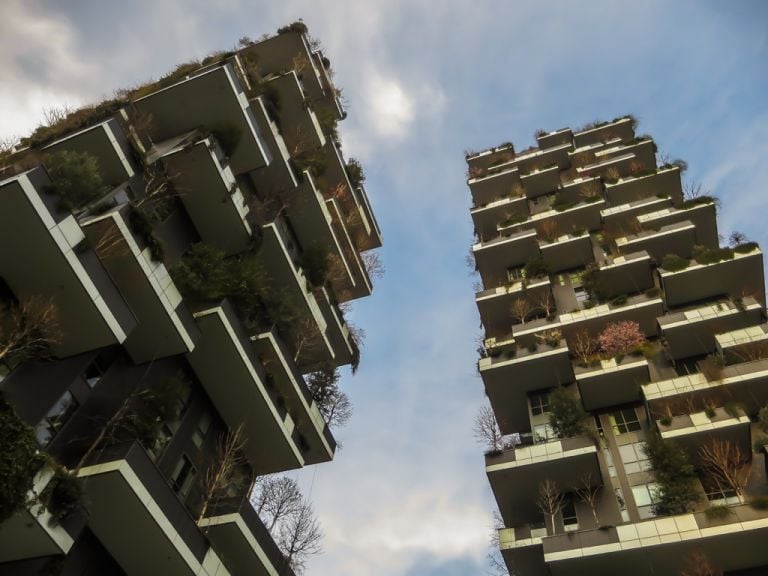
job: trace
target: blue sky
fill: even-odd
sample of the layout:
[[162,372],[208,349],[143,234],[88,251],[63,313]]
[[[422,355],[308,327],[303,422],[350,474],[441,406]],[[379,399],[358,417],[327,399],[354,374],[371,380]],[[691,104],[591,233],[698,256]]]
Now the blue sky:
[[367,188],[386,240],[382,253],[388,272],[371,297],[355,305],[354,321],[368,332],[360,371],[344,383],[357,409],[353,421],[338,434],[344,445],[335,462],[301,471],[298,476],[311,495],[325,530],[325,553],[309,562],[308,573],[317,576],[457,576],[486,573],[485,558],[493,504],[485,477],[481,451],[472,438],[472,420],[483,399],[482,383],[475,374],[475,337],[480,333],[472,283],[463,258],[473,240],[462,152],[512,140],[520,150],[532,144],[535,129],[552,129],[632,113],[640,120],[639,132],[653,134],[661,151],[688,161],[687,181],[696,181],[722,199],[721,233],[737,229],[768,246],[765,206],[768,189],[768,1],[607,2],[339,0],[335,1],[137,0],[107,6],[99,0],[4,0],[0,13],[0,136],[26,133],[40,121],[42,108],[64,102],[75,105],[110,95],[113,89],[160,75],[178,63],[233,44],[243,34],[255,38],[301,16],[324,46],[351,106],[341,130],[345,153],[361,158],[368,174]]

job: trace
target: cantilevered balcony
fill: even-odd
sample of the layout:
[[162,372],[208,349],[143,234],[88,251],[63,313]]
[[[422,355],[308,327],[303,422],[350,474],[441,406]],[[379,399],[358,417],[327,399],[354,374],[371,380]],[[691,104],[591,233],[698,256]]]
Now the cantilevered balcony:
[[613,303],[599,304],[594,307],[560,314],[558,318],[558,323],[564,334],[573,334],[578,331],[585,330],[596,336],[601,331],[605,324],[629,320],[637,322],[645,335],[650,336],[658,335],[657,317],[663,315],[663,303],[661,297],[650,297],[643,294],[628,297],[623,303]]
[[554,481],[564,492],[578,485],[579,479],[588,475],[597,486],[602,484],[597,448],[591,438],[579,436],[572,438],[566,438],[528,446],[520,446],[497,455],[486,456],[486,473],[505,525],[510,526],[532,522],[539,518],[541,514],[536,504],[537,495],[540,483],[545,480]]
[[[313,63],[315,68],[319,73],[320,78],[324,93],[323,97],[319,101],[323,106],[323,103],[332,111],[338,121],[346,118],[346,113],[340,96],[341,92],[335,86],[332,79],[332,72],[328,58],[324,56],[322,50],[313,52]],[[310,85],[310,97],[314,98],[313,93]]]
[[133,105],[138,113],[152,116],[149,131],[154,141],[159,142],[175,137],[201,127],[219,135],[219,139],[226,139],[233,173],[239,174],[267,166],[271,159],[243,87],[237,77],[232,64],[227,63],[207,68],[173,85],[136,100]]
[[674,253],[687,258],[691,256],[697,240],[696,226],[687,220],[662,226],[657,230],[649,230],[616,239],[616,247],[623,253],[633,253],[641,250],[646,252],[659,263],[666,254]]
[[558,187],[560,183],[560,169],[556,164],[555,166],[534,169],[520,176],[520,181],[525,190],[526,197],[533,199],[546,194],[554,192]]
[[361,183],[359,186],[351,188],[356,200],[367,220],[372,225],[372,231],[368,242],[362,242],[361,249],[366,250],[381,247],[383,242],[381,230],[375,215],[371,207],[365,187]]
[[[47,556],[67,555],[85,523],[85,519],[80,515],[72,514],[61,523],[56,521],[45,506],[39,503],[34,503],[13,515],[0,525],[0,562],[9,562]],[[28,501],[33,502],[41,495],[49,484],[54,475],[53,471],[46,466],[35,476],[32,489],[28,495]]]
[[224,301],[221,305],[196,312],[195,317],[201,334],[195,350],[187,356],[190,363],[218,412],[232,429],[243,426],[243,436],[248,439],[244,451],[255,472],[261,474],[283,471],[301,467],[305,462],[300,448],[294,438],[295,422],[289,413],[271,396],[266,383],[266,375],[248,336],[228,303]]
[[233,172],[216,140],[212,137],[200,138],[193,133],[186,137],[163,142],[155,147],[152,157],[162,160],[180,198],[203,242],[211,244],[228,254],[238,253],[246,249],[251,241],[252,231],[247,219],[249,210],[242,192],[237,185]]
[[567,168],[570,164],[569,152],[573,149],[573,145],[570,141],[562,144],[544,149],[536,148],[527,152],[519,153],[508,164],[517,168],[523,174],[527,174],[535,170],[539,170],[553,166],[563,169]]
[[721,406],[712,409],[709,413],[703,411],[675,416],[664,422],[657,420],[656,424],[664,441],[673,441],[685,450],[693,464],[699,463],[699,448],[706,445],[711,439],[728,442],[739,449],[742,454],[751,454],[752,450],[750,427],[750,420],[739,408],[729,411]]
[[755,359],[763,357],[768,357],[768,325],[761,324],[718,334],[715,337],[718,352],[728,359],[745,360]]
[[699,406],[713,397],[725,396],[730,400],[744,406],[747,413],[756,413],[768,403],[768,360],[760,359],[724,367],[720,373],[709,374],[709,379],[704,373],[698,372],[649,383],[642,386],[643,395],[652,414],[663,414],[669,402],[693,402]]
[[536,138],[539,148],[544,149],[555,147],[564,144],[571,143],[573,139],[573,134],[571,128],[563,128],[556,131],[540,133]]
[[332,302],[331,297],[325,287],[319,287],[314,292],[315,296],[321,311],[325,319],[327,327],[327,336],[334,353],[335,361],[336,365],[346,365],[354,363],[358,357],[359,353],[356,342],[337,305]]
[[83,243],[85,237],[74,217],[62,209],[58,198],[44,191],[50,181],[44,169],[39,167],[0,182],[0,266],[2,277],[17,299],[22,302],[32,298],[40,298],[53,303],[62,337],[54,347],[56,356],[68,356],[123,342],[136,325],[136,320],[102,265],[95,252]]
[[655,155],[655,145],[652,139],[647,138],[642,140],[632,140],[627,143],[601,149],[595,152],[595,157],[599,160],[606,160],[610,158],[615,158],[630,153],[635,156],[635,161],[647,168],[655,168],[656,164]]
[[601,211],[602,216],[605,228],[615,230],[631,230],[638,216],[642,214],[654,212],[670,207],[673,201],[667,197],[660,198],[652,195],[651,197],[643,198],[626,203],[613,205]]
[[550,272],[555,273],[576,268],[581,268],[594,261],[594,251],[590,236],[582,230],[581,234],[569,234],[559,235],[551,239],[544,239],[539,234],[539,244],[542,257],[547,264]]
[[538,246],[536,230],[526,229],[521,231],[511,231],[494,239],[474,244],[472,248],[476,263],[477,269],[480,275],[484,286],[491,287],[500,286],[508,282],[508,270],[512,268],[518,268],[523,265],[537,254]]
[[[641,226],[646,229],[658,230],[673,223],[691,222],[696,230],[695,243],[710,248],[715,248],[719,247],[716,217],[716,208],[713,200],[705,199],[700,201],[690,201],[683,203],[679,208],[669,207],[659,210],[638,215],[637,219]],[[683,254],[670,250],[669,252],[681,255]]]
[[106,186],[115,187],[134,176],[135,171],[131,161],[131,151],[124,133],[117,119],[113,118],[74,133],[43,148],[44,154],[61,152],[65,151],[91,154],[98,162],[98,168],[103,182]]
[[679,574],[692,554],[705,548],[708,559],[718,568],[729,571],[768,564],[768,548],[764,545],[768,535],[768,514],[745,505],[729,507],[729,514],[723,519],[709,519],[704,512],[648,520],[641,522],[550,536],[543,539],[544,560],[552,576],[581,576],[585,574],[621,574],[627,576],[646,576],[650,574]]
[[517,168],[513,167],[506,170],[492,172],[488,174],[484,174],[469,178],[468,183],[475,207],[481,207],[496,201],[510,196],[513,190],[522,185],[520,179],[520,173]]
[[506,434],[521,431],[528,431],[531,427],[526,399],[526,394],[533,391],[544,390],[574,381],[573,371],[566,342],[562,339],[556,347],[543,343],[529,349],[516,347],[509,348],[497,356],[492,346],[488,353],[495,355],[479,359],[478,365],[485,389],[502,431]]
[[647,360],[641,356],[630,355],[620,359],[614,358],[598,361],[596,365],[588,366],[574,365],[575,377],[584,408],[589,411],[640,401],[641,385],[649,382],[650,378]]
[[284,399],[286,409],[292,414],[297,430],[304,438],[306,449],[303,455],[306,465],[330,461],[333,457],[336,447],[336,442],[308,389],[306,384],[286,346],[277,332],[273,330],[250,337],[252,342],[266,373],[267,387],[272,386]]
[[577,168],[577,174],[582,177],[602,176],[607,177],[615,173],[618,178],[629,176],[632,172],[638,161],[634,154],[627,153],[622,155],[596,161],[588,165]]
[[521,279],[496,288],[490,288],[477,293],[475,299],[486,334],[496,336],[506,334],[509,330],[513,320],[510,308],[515,300],[522,299],[527,301],[533,309],[537,308],[537,301],[545,297],[551,290],[551,284],[547,276],[538,278]]
[[646,291],[654,286],[654,280],[653,269],[650,256],[644,251],[625,254],[611,258],[608,262],[600,265],[598,274],[600,290],[606,298],[613,298],[619,295],[636,293]]
[[342,302],[370,295],[373,289],[371,281],[365,264],[357,249],[351,234],[344,211],[339,200],[332,198],[324,201],[332,220],[332,226],[346,260],[340,260],[341,264],[346,266],[347,274],[340,277],[335,276],[330,279],[337,299]]
[[241,502],[224,502],[212,508],[206,516],[197,523],[210,542],[232,576],[248,574],[255,576],[295,576],[271,535],[248,500],[244,498]]
[[674,360],[711,353],[717,348],[716,333],[739,329],[757,325],[762,321],[762,307],[754,298],[748,297],[738,304],[729,300],[717,302],[669,314],[658,318],[662,336],[666,339],[668,355]]
[[185,507],[140,444],[135,442],[103,448],[78,472],[84,487],[84,503],[88,509],[88,526],[128,576],[142,576],[148,574],[162,574],[172,576],[216,576],[222,573],[221,561],[209,547],[208,542]]
[[574,133],[574,143],[577,148],[613,139],[618,138],[625,142],[634,138],[633,120],[627,117],[603,124],[599,126],[580,131]]
[[82,222],[83,231],[99,257],[113,281],[120,290],[138,321],[136,328],[128,336],[123,345],[137,364],[168,356],[189,352],[194,348],[196,329],[192,316],[182,302],[182,298],[163,263],[155,260],[144,241],[133,233],[129,224],[128,207],[113,209],[99,216],[88,218]]
[[265,142],[273,161],[266,167],[250,172],[250,177],[258,189],[277,192],[296,187],[298,183],[298,177],[290,162],[291,156],[275,118],[268,110],[264,102],[264,95],[250,100],[250,107],[253,113],[261,134],[263,134]]
[[309,283],[300,265],[297,247],[285,224],[280,219],[276,221],[263,227],[263,236],[257,257],[266,272],[271,288],[280,290],[280,295],[288,309],[296,312],[301,326],[295,327],[297,340],[301,340],[304,344],[299,351],[299,366],[303,368],[335,360],[335,353],[327,335],[328,328],[327,323]]
[[470,213],[474,224],[476,234],[481,238],[493,238],[497,233],[497,226],[501,223],[527,219],[529,215],[528,204],[526,197],[522,196],[510,196],[493,201],[481,206],[471,209]]
[[492,169],[507,163],[514,158],[515,155],[513,143],[503,143],[498,146],[465,156],[471,175],[485,174]]
[[674,205],[679,206],[683,201],[683,197],[680,167],[675,166],[657,169],[657,173],[640,176],[624,176],[616,182],[605,184],[606,195],[611,205],[623,204],[655,196],[671,198]]
[[295,71],[291,71],[268,79],[265,86],[274,91],[279,102],[279,106],[276,106],[278,119],[282,134],[289,151],[292,155],[305,151],[325,146],[326,139],[317,117],[309,104],[302,84]]
[[604,200],[598,196],[592,199],[574,204],[556,204],[555,201],[543,206],[540,211],[531,210],[531,216],[526,221],[511,223],[501,223],[498,227],[499,232],[503,234],[512,231],[517,231],[534,227],[548,226],[552,227],[561,233],[567,233],[574,230],[583,230],[592,231],[597,230],[601,227],[600,212],[606,205]]
[[765,305],[765,296],[763,268],[763,254],[759,248],[747,246],[744,251],[736,249],[733,253],[733,258],[706,264],[691,262],[682,270],[672,271],[659,269],[659,273],[666,298],[667,305],[673,307],[710,298],[727,295],[733,298],[739,298],[746,294],[751,295],[762,304]]

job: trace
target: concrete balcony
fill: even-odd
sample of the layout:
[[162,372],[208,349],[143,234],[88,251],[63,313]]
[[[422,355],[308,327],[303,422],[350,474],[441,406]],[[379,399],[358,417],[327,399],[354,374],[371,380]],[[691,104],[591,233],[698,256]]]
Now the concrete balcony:
[[347,219],[339,201],[335,197],[325,201],[328,212],[332,219],[332,227],[347,260],[340,262],[347,267],[347,276],[342,278],[332,277],[330,281],[333,287],[336,298],[341,302],[368,296],[372,293],[373,289],[372,283],[366,267],[357,249],[349,228],[346,224]]
[[648,383],[642,387],[643,395],[652,413],[662,414],[669,402],[692,402],[701,404],[723,393],[730,400],[744,406],[747,413],[756,413],[768,403],[768,360],[755,360],[725,367],[720,374],[711,375],[709,380],[701,371],[664,380]]
[[139,99],[133,103],[137,113],[152,116],[152,122],[149,131],[154,142],[161,142],[202,127],[215,133],[227,134],[233,149],[228,151],[232,172],[240,174],[266,166],[272,161],[243,87],[238,79],[232,64],[228,63],[206,68],[171,86]]
[[475,257],[477,268],[484,286],[490,286],[494,287],[503,285],[508,282],[508,270],[512,268],[519,268],[537,254],[538,246],[537,236],[534,230],[528,229],[520,231],[511,231],[494,239],[474,244],[472,250]]
[[741,450],[742,454],[751,454],[752,450],[750,427],[750,419],[739,410],[730,413],[722,407],[717,407],[709,415],[703,411],[672,417],[668,424],[663,423],[657,419],[656,424],[664,440],[672,440],[684,449],[692,462],[698,464],[699,459],[698,448],[711,439],[730,442]]
[[[535,348],[517,348],[497,355],[479,359],[478,367],[489,399],[503,433],[507,434],[522,431],[529,431],[531,427],[526,398],[527,393],[540,390],[544,390],[574,381],[573,371],[566,342],[561,340],[557,347],[539,343]],[[497,353],[491,348],[490,354]]]
[[554,166],[559,170],[567,168],[570,164],[569,152],[573,150],[573,145],[570,141],[565,143],[544,149],[538,148],[516,155],[514,159],[509,162],[510,166],[517,167],[521,173],[526,174],[536,170],[540,170]]
[[553,192],[560,186],[560,168],[556,165],[554,166],[531,170],[526,174],[520,176],[520,181],[525,190],[526,197],[533,199]]
[[664,226],[657,230],[651,231],[643,231],[633,235],[617,238],[616,245],[619,251],[623,253],[631,253],[641,251],[645,251],[659,263],[667,253],[677,254],[686,258],[690,257],[696,244],[697,235],[695,225],[688,220]]
[[512,190],[518,186],[522,186],[520,178],[520,172],[515,166],[508,169],[481,175],[468,179],[468,183],[472,197],[474,207],[481,207],[506,197],[510,195]]
[[599,160],[605,160],[625,155],[630,153],[634,155],[637,162],[646,168],[655,168],[656,164],[655,153],[655,146],[653,140],[649,138],[637,141],[631,140],[625,144],[604,148],[595,152],[595,157]]
[[718,353],[724,356],[728,359],[740,360],[744,361],[758,359],[768,355],[768,325],[760,324],[715,335],[715,339]]
[[287,411],[271,396],[266,384],[266,375],[248,336],[229,305],[225,301],[221,305],[196,312],[195,316],[201,335],[194,351],[188,355],[189,362],[217,410],[229,427],[235,429],[242,424],[244,437],[248,439],[244,452],[255,473],[264,474],[288,470],[302,467],[305,463],[301,450],[294,439],[295,421]]
[[471,175],[474,174],[484,175],[500,166],[502,166],[512,160],[515,155],[513,143],[503,143],[498,146],[468,155],[466,161]]
[[622,155],[612,157],[581,167],[577,167],[577,175],[584,177],[589,177],[598,176],[607,177],[614,173],[620,178],[628,176],[632,173],[634,166],[639,163],[635,155],[631,153],[627,153]]
[[298,362],[302,371],[307,367],[335,361],[335,353],[328,337],[328,325],[310,285],[299,263],[298,249],[284,222],[278,220],[263,227],[263,237],[257,255],[258,260],[265,270],[271,286],[279,288],[281,297],[290,310],[295,311],[302,327],[294,327],[295,335],[305,343],[299,353]]
[[474,224],[476,234],[481,238],[493,238],[497,233],[497,226],[505,221],[524,220],[529,217],[528,204],[527,200],[525,196],[510,196],[504,198],[498,199],[481,206],[471,209],[470,213]]
[[[0,562],[10,562],[48,556],[67,555],[85,524],[85,519],[79,515],[74,519],[72,514],[61,523],[57,523],[48,510],[41,504],[34,504],[13,515],[0,525]],[[46,466],[35,477],[32,489],[28,495],[30,502],[42,494],[55,474]]]
[[613,205],[600,212],[602,216],[605,228],[616,230],[631,230],[635,219],[643,214],[655,212],[668,208],[672,205],[672,199],[667,197],[661,198],[654,196],[622,204]]
[[539,518],[541,514],[535,503],[540,482],[547,480],[555,481],[560,489],[566,491],[578,484],[578,479],[589,475],[597,485],[602,484],[597,448],[591,438],[581,437],[566,438],[529,446],[520,446],[497,455],[486,456],[486,472],[500,512],[506,526],[511,526],[532,522]]
[[590,263],[594,262],[595,256],[591,239],[588,233],[584,232],[580,234],[565,234],[548,241],[540,238],[539,244],[542,257],[548,265],[550,272],[554,273],[583,267]]
[[273,160],[269,165],[258,170],[250,172],[250,177],[257,189],[278,192],[296,187],[299,183],[297,175],[290,162],[291,156],[276,120],[268,110],[264,102],[264,95],[250,100],[250,108],[253,112],[260,132],[264,137],[265,143]]
[[254,509],[246,498],[239,503],[223,503],[214,507],[206,517],[199,521],[198,525],[223,560],[225,566],[231,575],[250,574],[256,576],[274,576],[278,574],[286,576],[295,576],[293,571]]
[[353,193],[357,199],[357,203],[361,206],[362,210],[368,221],[372,226],[372,230],[369,241],[363,243],[361,249],[366,250],[381,247],[383,242],[382,234],[378,222],[370,204],[367,193],[364,186],[360,184],[357,188],[353,188]]
[[630,355],[623,358],[620,362],[613,358],[601,361],[593,366],[584,366],[574,365],[575,378],[578,386],[581,399],[586,410],[592,411],[619,405],[638,402],[640,398],[641,385],[650,382],[648,362],[645,358]]
[[214,245],[228,255],[244,251],[251,243],[252,231],[247,219],[249,210],[242,192],[237,185],[232,169],[214,137],[201,138],[193,133],[186,137],[163,142],[154,148],[151,157],[162,160],[182,202],[202,241]]
[[327,325],[327,336],[334,353],[335,363],[340,366],[355,363],[359,356],[359,351],[348,326],[342,316],[336,304],[332,302],[329,294],[325,287],[316,288],[314,293],[319,306]]
[[647,252],[641,251],[614,257],[607,263],[600,265],[598,275],[600,287],[607,299],[623,294],[630,294],[644,291],[654,287],[654,279],[652,261]]
[[[646,229],[658,230],[671,224],[689,222],[695,226],[695,244],[705,246],[709,248],[717,248],[719,245],[716,218],[716,208],[713,201],[704,200],[700,202],[687,202],[677,208],[669,207],[639,215],[637,219],[641,226]],[[683,254],[670,249],[671,253]]]
[[544,296],[551,291],[551,284],[548,278],[543,277],[516,281],[503,286],[482,291],[477,293],[475,298],[478,309],[486,334],[493,335],[501,335],[509,332],[513,319],[509,308],[515,300],[521,298],[526,300],[531,304],[532,308],[536,308],[537,299]]
[[683,203],[683,197],[680,167],[675,166],[667,168],[659,168],[656,173],[642,176],[627,176],[620,178],[616,183],[605,183],[606,196],[611,205],[618,205],[656,196],[661,197],[670,197],[675,207]]
[[679,574],[690,554],[704,549],[709,559],[719,568],[728,571],[768,564],[768,550],[764,544],[768,535],[768,514],[745,505],[729,507],[730,514],[723,520],[709,520],[704,512],[661,518],[634,523],[552,536],[543,539],[544,560],[552,576],[580,576],[586,574],[620,574],[628,576],[646,576],[650,574]]
[[3,279],[20,302],[37,296],[54,303],[62,339],[52,348],[58,357],[74,355],[124,341],[136,325],[136,320],[93,250],[86,247],[83,232],[73,216],[62,209],[58,198],[43,191],[51,183],[44,169],[39,167],[0,182],[0,267]]
[[132,178],[136,173],[131,160],[132,153],[120,123],[115,117],[69,135],[48,145],[43,148],[43,154],[56,153],[64,151],[86,153],[97,159],[100,174],[104,185],[113,188]]
[[545,225],[549,225],[564,233],[574,230],[583,229],[589,231],[598,230],[601,226],[600,212],[606,205],[604,199],[600,198],[596,200],[580,202],[575,205],[557,209],[553,208],[545,209],[539,212],[533,212],[528,220],[519,223],[503,224],[498,225],[499,232],[503,234],[512,231],[517,231]]
[[123,344],[135,363],[142,363],[159,358],[193,351],[197,331],[193,318],[182,302],[182,298],[163,263],[153,259],[150,249],[131,230],[128,220],[128,208],[114,209],[99,216],[88,218],[81,223],[83,231],[115,284],[124,296],[138,323]]
[[625,142],[634,138],[634,130],[632,126],[633,122],[630,118],[620,118],[615,121],[609,122],[599,126],[576,132],[573,134],[574,144],[577,148],[618,138]]
[[748,297],[738,306],[730,300],[723,301],[669,314],[658,318],[661,333],[667,343],[667,351],[671,359],[675,360],[714,352],[717,347],[716,332],[723,332],[740,329],[759,324],[762,320],[763,314],[762,307],[754,298]]
[[306,464],[314,464],[332,460],[337,444],[309,391],[305,382],[285,344],[277,332],[273,330],[250,337],[252,343],[265,370],[267,387],[273,386],[278,394],[283,397],[287,411],[292,415],[298,432],[304,439],[306,449],[303,455]]
[[324,57],[323,52],[319,50],[313,53],[314,64],[316,69],[320,71],[320,77],[324,92],[324,97],[319,101],[324,103],[328,108],[332,110],[337,120],[342,120],[346,118],[346,114],[340,96],[340,92],[335,86],[332,79],[330,67],[328,65],[328,60]]
[[[139,443],[134,442],[103,448],[78,474],[83,481],[89,527],[128,576],[140,576],[159,573],[171,576],[219,576],[222,572],[221,561],[209,547],[206,539],[185,507]],[[125,537],[128,530],[130,538]]]
[[517,571],[529,575],[547,574],[547,568],[544,562],[543,551],[543,538],[546,534],[546,528],[537,530],[531,529],[529,525],[519,526],[519,527],[499,529],[498,534],[500,551],[510,573]]
[[268,79],[266,85],[270,90],[274,90],[279,102],[276,113],[278,118],[278,124],[288,149],[292,156],[301,152],[325,146],[326,139],[317,117],[309,104],[303,85],[295,71],[291,71]]
[[733,258],[709,264],[701,264],[694,262],[684,269],[677,271],[658,270],[666,297],[667,305],[671,307],[725,295],[735,298],[740,298],[746,293],[752,296],[763,305],[765,304],[765,295],[762,251],[755,247],[748,252],[734,252]]
[[663,303],[661,297],[648,297],[641,294],[628,297],[626,302],[622,304],[599,304],[591,308],[560,314],[558,320],[561,328],[566,335],[585,329],[593,335],[597,335],[607,323],[630,320],[638,323],[645,336],[654,336],[658,334],[657,317],[663,314]]
[[571,128],[564,128],[550,132],[546,132],[537,136],[536,137],[537,142],[540,149],[546,149],[573,142],[573,134]]

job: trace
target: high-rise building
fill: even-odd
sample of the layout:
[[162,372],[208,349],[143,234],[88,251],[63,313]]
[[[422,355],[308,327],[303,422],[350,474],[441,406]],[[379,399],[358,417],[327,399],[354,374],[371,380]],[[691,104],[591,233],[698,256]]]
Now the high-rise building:
[[717,200],[681,183],[685,162],[659,160],[653,139],[635,134],[635,118],[628,116],[583,127],[536,133],[537,145],[517,153],[510,143],[466,156],[476,241],[471,250],[483,285],[475,296],[485,333],[478,368],[496,421],[489,426],[486,471],[504,525],[498,532],[499,548],[510,573],[524,576],[731,574],[767,574],[768,566],[768,486],[766,482],[766,446],[768,442],[768,354],[763,257],[758,245],[735,233],[723,241],[716,226]]
[[373,291],[366,263],[382,238],[364,189],[362,167],[342,154],[336,123],[346,116],[326,58],[299,21],[258,42],[242,39],[237,49],[179,66],[158,81],[123,91],[113,100],[57,116],[0,157],[0,573],[6,575],[292,575],[293,568],[248,500],[256,477],[332,460],[337,445],[326,420],[334,418],[337,367],[358,363],[356,333],[344,319],[345,304]]

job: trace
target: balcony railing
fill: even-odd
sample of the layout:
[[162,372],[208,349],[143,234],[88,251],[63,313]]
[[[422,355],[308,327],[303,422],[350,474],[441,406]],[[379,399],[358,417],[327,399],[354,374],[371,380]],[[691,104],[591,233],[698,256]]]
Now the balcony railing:
[[655,173],[639,176],[625,176],[613,183],[605,183],[606,195],[609,201],[613,205],[623,204],[655,196],[667,197],[671,198],[674,205],[680,205],[683,201],[681,174],[680,168],[675,166],[658,169]]

